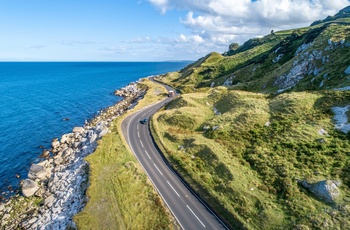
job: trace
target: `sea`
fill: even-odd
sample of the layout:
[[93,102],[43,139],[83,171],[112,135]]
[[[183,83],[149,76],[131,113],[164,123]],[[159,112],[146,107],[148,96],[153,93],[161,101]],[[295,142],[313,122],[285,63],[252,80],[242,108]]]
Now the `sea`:
[[187,61],[177,62],[0,62],[0,196],[8,196],[18,191],[20,180],[26,179],[31,163],[40,161],[39,156],[44,148],[49,149],[53,139],[71,131],[76,126],[83,126],[86,121],[97,115],[99,111],[118,102],[121,98],[114,95],[114,91],[142,78],[179,70],[191,63]]

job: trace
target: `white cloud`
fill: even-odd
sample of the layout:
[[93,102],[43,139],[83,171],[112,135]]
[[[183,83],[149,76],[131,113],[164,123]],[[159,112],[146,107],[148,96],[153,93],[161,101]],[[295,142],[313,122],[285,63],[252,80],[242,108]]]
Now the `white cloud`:
[[182,34],[180,34],[178,38],[175,40],[179,43],[192,43],[199,44],[205,42],[203,38],[199,35],[186,36]]
[[187,15],[179,21],[191,31],[191,35],[185,35],[181,34],[176,40],[176,42],[191,43],[203,46],[203,50],[210,46],[215,50],[220,52],[225,51],[231,42],[235,42],[242,43],[248,39],[263,34],[268,34],[272,29],[276,31],[286,29],[296,28],[309,25],[314,21],[325,18],[329,15],[333,15],[343,8],[350,4],[349,0],[259,0],[255,1],[249,0],[147,0],[164,13],[175,8],[187,11]]
[[160,9],[163,14],[165,14],[169,7],[168,3],[169,4],[170,3],[166,0],[149,0],[149,2],[156,6],[159,10]]

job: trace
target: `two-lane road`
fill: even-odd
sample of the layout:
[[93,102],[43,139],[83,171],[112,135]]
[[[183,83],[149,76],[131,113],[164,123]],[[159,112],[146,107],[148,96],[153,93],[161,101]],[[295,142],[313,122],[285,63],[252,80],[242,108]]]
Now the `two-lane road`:
[[[214,213],[192,193],[179,177],[167,166],[154,144],[147,124],[141,124],[140,120],[146,118],[149,120],[152,115],[162,107],[166,103],[173,99],[171,98],[167,98],[161,102],[145,108],[131,115],[124,120],[122,124],[122,130],[126,140],[132,151],[141,164],[146,173],[152,182],[154,186],[182,228],[183,229],[228,229]],[[171,88],[165,86],[168,90]]]

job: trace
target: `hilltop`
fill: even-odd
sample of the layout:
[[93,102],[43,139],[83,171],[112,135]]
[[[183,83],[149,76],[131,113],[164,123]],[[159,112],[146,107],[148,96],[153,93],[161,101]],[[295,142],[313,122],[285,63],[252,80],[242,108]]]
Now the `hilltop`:
[[151,123],[158,144],[172,165],[210,206],[234,229],[348,229],[350,225],[350,156],[348,151],[350,144],[348,119],[350,106],[350,26],[350,6],[333,16],[316,22],[309,27],[273,32],[261,38],[250,39],[241,46],[235,43],[229,45],[229,50],[223,54],[213,52],[195,62],[178,72],[168,73],[157,79],[174,87],[182,94],[154,116]]

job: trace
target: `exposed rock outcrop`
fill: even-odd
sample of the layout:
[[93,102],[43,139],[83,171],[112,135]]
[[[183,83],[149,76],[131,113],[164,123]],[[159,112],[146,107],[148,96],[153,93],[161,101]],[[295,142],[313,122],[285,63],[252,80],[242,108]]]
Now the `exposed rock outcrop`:
[[232,76],[228,77],[225,81],[222,86],[232,86],[233,80],[233,78],[236,76]]
[[309,183],[306,181],[300,181],[301,185],[306,188],[320,199],[326,202],[327,203],[334,203],[341,193],[338,187],[340,184],[340,182],[332,180],[324,180],[314,183]]
[[306,50],[311,46],[312,42],[307,44],[304,44],[299,47],[295,53],[296,57],[291,70],[287,73],[277,77],[273,85],[279,88],[278,92],[282,92],[289,89],[293,87],[297,84],[308,75],[312,74],[315,76],[319,75],[323,71],[323,67],[317,67],[316,62],[318,60],[323,60],[325,63],[328,59],[323,57],[323,51],[314,50],[309,52]]
[[345,133],[348,133],[350,130],[350,124],[348,123],[348,119],[347,112],[348,112],[350,108],[350,104],[349,106],[341,107],[333,107],[332,110],[334,114],[335,128],[340,130]]

